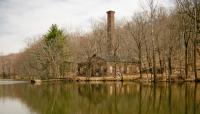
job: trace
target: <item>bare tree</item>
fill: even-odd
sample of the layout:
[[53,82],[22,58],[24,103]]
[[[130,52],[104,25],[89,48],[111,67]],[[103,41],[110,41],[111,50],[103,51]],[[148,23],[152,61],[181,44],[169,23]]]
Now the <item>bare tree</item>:
[[192,38],[193,44],[193,66],[194,70],[195,80],[197,80],[197,48],[196,44],[197,44],[196,42],[198,41],[196,41],[200,30],[199,29],[200,17],[199,19],[200,15],[198,12],[200,11],[199,4],[200,6],[200,3],[196,0],[175,0],[177,1],[177,5],[180,10],[181,10],[183,14],[187,15],[190,20],[188,21],[192,22],[189,24],[195,28],[190,31],[193,32],[195,36]]
[[139,66],[140,78],[142,78],[142,50],[144,41],[146,36],[145,37],[146,31],[145,32],[146,28],[146,21],[143,16],[144,15],[137,14],[133,21],[134,22],[128,23],[128,30],[130,33],[132,38],[134,39],[138,52]]
[[155,41],[154,28],[154,17],[155,19],[157,5],[155,1],[153,0],[147,0],[147,3],[149,7],[150,11],[150,20],[151,30],[150,35],[152,39],[152,52],[153,66],[153,72],[154,80],[153,80],[155,83],[157,75],[156,68],[156,60],[155,47],[156,49],[155,45]]

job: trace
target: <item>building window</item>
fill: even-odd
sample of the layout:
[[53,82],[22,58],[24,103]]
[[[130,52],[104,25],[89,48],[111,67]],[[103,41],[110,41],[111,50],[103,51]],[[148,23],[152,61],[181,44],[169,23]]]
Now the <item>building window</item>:
[[122,65],[121,69],[121,72],[124,72],[124,67]]
[[127,73],[130,73],[130,69],[128,65],[127,68]]
[[113,67],[111,65],[110,67],[109,70],[110,68],[110,73],[113,73]]

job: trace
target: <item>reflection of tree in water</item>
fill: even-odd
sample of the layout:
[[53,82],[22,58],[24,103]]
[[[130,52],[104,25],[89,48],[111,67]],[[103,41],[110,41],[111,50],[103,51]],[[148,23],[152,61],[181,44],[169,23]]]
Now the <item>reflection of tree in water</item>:
[[88,84],[84,85],[79,85],[78,87],[78,91],[79,95],[85,97],[89,99],[89,101],[95,104],[98,104],[102,102],[107,99],[108,95],[107,92],[108,94],[108,89],[105,85],[99,84]]
[[[103,113],[104,113],[113,114],[111,113],[118,114],[125,113],[132,110],[131,108],[128,110],[122,110],[122,109],[124,106],[123,105],[127,99],[127,95],[131,95],[131,90],[130,88],[132,87],[132,91],[138,89],[133,85],[135,84],[124,84],[120,82],[119,83],[114,82],[112,83],[108,83],[90,84],[90,83],[78,86],[78,92],[80,96],[81,96],[83,100],[84,98],[88,99],[89,109],[90,114],[91,112],[96,113],[91,109],[98,108],[96,109],[100,108],[103,109],[98,111],[103,111]],[[120,101],[122,102],[124,103],[120,103]],[[133,93],[135,91],[133,91],[132,92]]]
[[[87,84],[82,85],[84,84],[78,86],[78,92],[80,96],[86,97],[90,100],[95,103],[99,103],[101,102],[110,96],[112,97],[115,96],[122,96],[131,94],[131,92],[135,92],[133,91],[137,90],[137,85],[135,88],[135,84],[124,84],[120,82],[118,83],[110,83],[104,84],[106,83],[92,84],[89,83]],[[130,89],[131,88],[133,89]]]
[[[91,114],[95,113],[112,114],[127,114],[131,113],[138,114],[184,114],[199,114],[200,110],[199,103],[200,105],[200,84],[191,83],[173,84],[170,85],[166,83],[156,84],[155,86],[151,85],[147,85],[136,83],[108,83],[92,84],[88,83],[84,84],[76,83],[70,83],[64,84],[58,83],[60,84],[43,84],[39,86],[36,86],[28,84],[6,85],[0,86],[0,98],[4,98],[6,97],[19,99],[30,108],[33,112],[37,112],[39,114],[63,114],[84,113]],[[56,101],[54,105],[52,104]],[[52,111],[52,106],[54,107]]]
[[[46,84],[38,86],[27,84],[25,85],[5,85],[3,88],[6,94],[5,96],[7,97],[8,96],[12,98],[18,98],[28,106],[33,112],[37,112],[39,114],[49,114],[53,113],[54,114],[59,114],[66,113],[70,110],[68,108],[64,108],[69,105],[68,102],[68,100],[72,95],[65,92],[69,89],[68,88],[64,88],[64,85],[60,84]],[[56,101],[53,112],[52,109],[52,108],[54,101],[55,96],[58,96],[56,97]],[[2,88],[1,87],[0,85],[0,91]],[[74,88],[70,86],[71,85],[68,85],[72,88]],[[2,95],[1,93],[0,97]],[[55,91],[58,90],[57,92]]]

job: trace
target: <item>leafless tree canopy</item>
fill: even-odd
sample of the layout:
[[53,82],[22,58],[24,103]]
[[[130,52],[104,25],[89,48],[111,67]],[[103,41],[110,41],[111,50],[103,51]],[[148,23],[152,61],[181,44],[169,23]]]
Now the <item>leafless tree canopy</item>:
[[[175,0],[175,7],[172,9],[166,9],[158,5],[152,0],[147,0],[148,7],[146,10],[134,14],[132,20],[125,22],[122,24],[116,23],[115,34],[116,39],[114,43],[114,54],[121,59],[135,59],[139,61],[139,65],[138,65],[140,77],[147,75],[151,76],[155,81],[157,75],[168,76],[170,78],[175,75],[183,78],[196,77],[200,74],[200,50],[199,46],[200,20],[200,0]],[[52,36],[51,32],[52,29],[38,40],[34,40],[29,43],[24,51],[16,55],[4,56],[0,57],[0,71],[2,76],[19,76],[31,78],[37,77],[41,78],[58,77],[63,77],[67,75],[69,71],[73,69],[71,63],[78,63],[90,57],[95,54],[102,56],[106,56],[107,46],[107,41],[106,22],[96,22],[93,26],[92,31],[88,33],[65,33],[57,27],[55,32],[59,35]]]

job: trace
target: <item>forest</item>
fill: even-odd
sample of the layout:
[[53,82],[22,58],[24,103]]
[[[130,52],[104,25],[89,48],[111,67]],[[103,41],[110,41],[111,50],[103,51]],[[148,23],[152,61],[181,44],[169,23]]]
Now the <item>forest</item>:
[[[146,0],[146,5],[143,11],[135,13],[129,21],[116,21],[114,49],[113,53],[122,59],[124,58],[135,59],[139,62],[138,67],[139,70],[138,75],[142,77],[149,74],[155,78],[160,75],[169,77],[178,76],[185,79],[191,78],[197,80],[200,73],[200,0],[173,0],[174,7],[170,8],[166,8],[158,5],[154,0]],[[79,32],[67,32],[54,23],[47,32],[40,36],[29,41],[25,49],[18,54],[2,55],[0,58],[0,77],[5,78],[20,78],[25,79],[40,78],[44,79],[55,78],[61,78],[76,73],[76,69],[74,65],[72,65],[80,62],[90,57],[95,54],[101,55],[105,55],[107,50],[106,47],[107,41],[106,20],[94,22],[90,31],[85,33]],[[152,69],[151,73],[142,72],[146,70]],[[158,69],[162,69],[163,73],[158,73]]]

